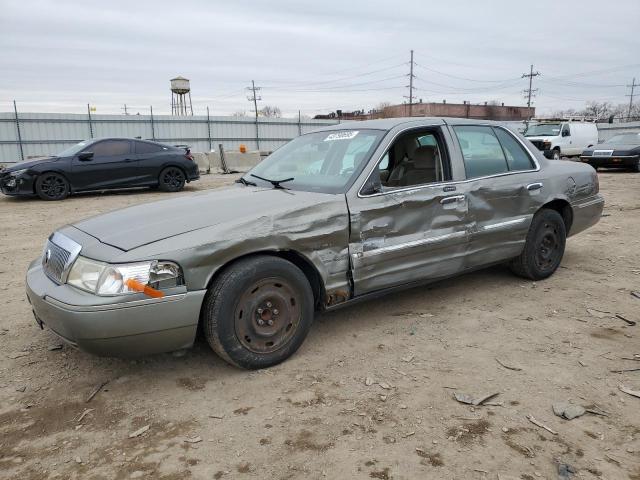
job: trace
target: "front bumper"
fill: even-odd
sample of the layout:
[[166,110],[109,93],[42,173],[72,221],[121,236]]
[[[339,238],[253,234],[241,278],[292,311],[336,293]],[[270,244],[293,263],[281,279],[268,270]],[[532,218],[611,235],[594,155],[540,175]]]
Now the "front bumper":
[[580,157],[580,160],[593,166],[594,167],[631,167],[635,166],[640,158],[640,155],[626,156],[612,156],[608,157],[590,156],[585,155]]
[[67,285],[58,285],[45,275],[40,265],[40,261],[36,260],[30,265],[26,279],[26,292],[36,320],[41,327],[46,326],[66,342],[87,352],[102,356],[130,357],[171,351],[190,347],[194,342],[202,303],[206,290],[168,294],[160,299],[114,297],[106,300],[112,303],[103,303],[105,298],[82,292]]
[[21,195],[34,195],[34,185],[35,177],[27,173],[25,173],[16,177],[5,172],[0,172],[0,190],[3,194],[16,196]]

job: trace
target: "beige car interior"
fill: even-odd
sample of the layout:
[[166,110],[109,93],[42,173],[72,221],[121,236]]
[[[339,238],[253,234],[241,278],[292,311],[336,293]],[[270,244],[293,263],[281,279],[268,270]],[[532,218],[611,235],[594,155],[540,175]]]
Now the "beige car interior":
[[[392,145],[379,166],[381,182],[383,186],[392,188],[410,186],[438,182],[443,180],[442,156],[440,151],[439,144],[434,135],[423,132],[408,134],[400,138]],[[388,158],[388,162],[385,166],[384,158]],[[424,139],[428,140],[426,145]]]

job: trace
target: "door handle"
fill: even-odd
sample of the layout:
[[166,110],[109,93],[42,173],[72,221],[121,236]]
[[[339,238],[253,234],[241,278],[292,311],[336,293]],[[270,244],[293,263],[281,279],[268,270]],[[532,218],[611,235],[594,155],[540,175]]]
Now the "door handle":
[[539,182],[535,183],[533,183],[526,186],[527,190],[532,191],[538,190],[542,188],[543,186],[543,184]]
[[124,163],[130,163],[134,161],[133,159],[124,159]]
[[464,201],[466,197],[463,195],[458,195],[454,196],[451,196],[442,198],[439,202],[443,205],[460,202]]

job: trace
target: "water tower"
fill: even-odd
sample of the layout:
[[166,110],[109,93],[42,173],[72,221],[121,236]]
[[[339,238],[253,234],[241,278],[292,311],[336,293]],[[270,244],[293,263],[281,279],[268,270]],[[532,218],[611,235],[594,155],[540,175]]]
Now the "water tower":
[[172,115],[182,116],[193,115],[193,111],[190,90],[190,83],[188,79],[179,76],[170,80],[172,96],[171,102],[172,110]]

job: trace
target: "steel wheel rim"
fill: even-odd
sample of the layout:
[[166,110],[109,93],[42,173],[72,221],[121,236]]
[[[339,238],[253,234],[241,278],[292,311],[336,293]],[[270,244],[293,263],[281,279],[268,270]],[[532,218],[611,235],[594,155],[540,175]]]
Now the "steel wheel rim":
[[184,176],[179,169],[174,168],[166,171],[163,177],[163,182],[164,184],[174,188],[179,188],[182,184],[184,180]]
[[61,195],[65,192],[66,188],[65,183],[63,179],[56,175],[51,175],[46,177],[45,177],[41,183],[41,190],[46,196],[51,198],[55,198]]
[[302,313],[299,297],[294,288],[284,279],[276,276],[256,281],[244,291],[236,305],[234,316],[235,333],[238,340],[246,349],[258,354],[268,354],[276,351],[286,345],[294,335],[300,322]]
[[540,269],[545,270],[553,268],[558,262],[560,255],[560,241],[558,232],[555,226],[548,223],[545,223],[543,227],[543,233],[537,245],[535,259],[536,264]]

